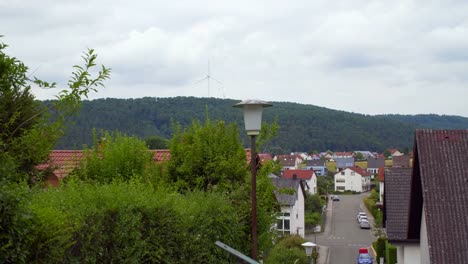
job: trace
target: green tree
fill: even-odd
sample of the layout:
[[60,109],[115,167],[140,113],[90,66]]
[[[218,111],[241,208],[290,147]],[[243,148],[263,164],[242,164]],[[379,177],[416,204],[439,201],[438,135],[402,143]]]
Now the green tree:
[[148,148],[151,149],[164,149],[168,148],[169,144],[169,140],[166,139],[160,136],[151,136],[146,138],[145,137],[145,142]]
[[180,190],[191,190],[198,189],[207,191],[215,189],[226,190],[235,188],[244,181],[248,169],[246,159],[245,151],[239,141],[239,134],[236,124],[227,125],[222,121],[213,122],[207,119],[204,125],[197,121],[193,121],[192,126],[183,130],[177,127],[170,144],[171,159],[168,165],[168,173]]
[[[102,67],[95,77],[90,73],[96,62],[97,56],[91,48],[83,54],[84,66],[75,65],[71,78],[68,83],[68,88],[59,92],[55,102],[47,108],[37,102],[31,91],[31,83],[35,84],[42,88],[55,88],[57,83],[50,83],[35,78],[31,80],[27,75],[28,67],[14,57],[8,56],[4,51],[8,46],[0,42],[0,158],[0,167],[9,169],[9,177],[15,180],[26,179],[30,181],[37,178],[34,167],[47,159],[50,151],[59,137],[63,135],[67,125],[66,121],[74,114],[80,105],[82,98],[86,98],[91,91],[96,91],[110,75],[110,69]],[[57,113],[53,118],[49,114],[51,109]]]
[[127,181],[134,177],[143,178],[151,168],[156,165],[152,159],[152,153],[146,147],[145,142],[136,137],[132,137],[123,135],[119,132],[103,132],[101,136],[101,140],[97,140],[97,136],[95,136],[95,143],[93,149],[85,149],[84,154],[85,158],[80,167],[75,173],[82,180],[100,183],[109,183],[113,180],[118,179]]
[[274,138],[277,137],[280,127],[278,123],[278,118],[274,118],[276,119],[270,124],[266,122],[262,122],[260,134],[259,135],[256,142],[258,151],[259,150],[261,150],[261,154],[269,151],[269,145]]

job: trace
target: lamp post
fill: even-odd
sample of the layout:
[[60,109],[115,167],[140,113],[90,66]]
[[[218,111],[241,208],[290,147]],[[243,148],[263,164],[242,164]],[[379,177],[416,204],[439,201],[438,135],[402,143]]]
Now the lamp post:
[[[301,245],[305,248],[306,252],[306,255],[313,260],[313,263],[316,264],[317,264],[317,254],[316,250],[317,244],[310,242],[306,242],[302,244]],[[314,250],[315,252],[312,251]],[[313,254],[314,253],[316,254]]]
[[256,136],[260,134],[262,116],[263,108],[273,106],[265,101],[255,100],[246,100],[241,102],[234,105],[233,107],[242,108],[244,113],[244,117],[245,129],[248,135],[251,139],[251,171],[252,177],[251,182],[252,188],[251,192],[252,220],[251,232],[252,240],[252,255],[251,255],[254,260],[258,260],[257,247],[257,215],[256,178],[257,171],[256,156]]

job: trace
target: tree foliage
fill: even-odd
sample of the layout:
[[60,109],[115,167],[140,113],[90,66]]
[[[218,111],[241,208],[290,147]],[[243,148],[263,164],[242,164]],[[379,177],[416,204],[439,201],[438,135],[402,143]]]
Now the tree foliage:
[[203,125],[198,121],[194,121],[190,127],[183,129],[179,126],[172,138],[170,146],[171,159],[168,166],[168,173],[174,183],[182,190],[211,190],[215,189],[228,190],[235,188],[243,181],[247,173],[247,165],[245,152],[239,140],[239,133],[235,124],[226,125],[223,121],[212,122],[208,118]]
[[305,264],[310,263],[306,254],[304,248],[301,244],[306,242],[301,236],[293,235],[294,236],[285,237],[277,243],[268,255],[265,264],[277,264],[290,263]]
[[101,132],[99,139],[95,133],[95,141],[93,149],[84,149],[84,160],[75,173],[77,177],[85,181],[99,183],[109,183],[117,179],[127,181],[134,177],[142,178],[146,176],[151,167],[155,165],[152,156],[153,153],[148,150],[144,141],[138,138],[123,135],[117,132]]
[[[0,155],[2,159],[0,167],[7,167],[11,170],[9,175],[17,174],[30,181],[37,178],[34,166],[45,161],[56,142],[65,133],[66,122],[70,116],[76,112],[81,103],[82,98],[87,98],[90,91],[96,91],[99,86],[103,86],[103,82],[110,77],[110,69],[103,66],[96,76],[92,76],[90,71],[96,64],[97,56],[91,48],[83,55],[84,66],[74,65],[75,69],[66,89],[59,92],[57,99],[47,106],[36,101],[34,96],[31,92],[31,84],[35,84],[42,88],[55,88],[56,84],[47,82],[36,78],[32,80],[27,76],[28,68],[19,60],[6,54],[4,51],[8,46],[0,42]],[[49,116],[52,112],[56,113],[53,117]],[[17,176],[9,177],[19,180]],[[11,166],[12,161],[16,166]]]

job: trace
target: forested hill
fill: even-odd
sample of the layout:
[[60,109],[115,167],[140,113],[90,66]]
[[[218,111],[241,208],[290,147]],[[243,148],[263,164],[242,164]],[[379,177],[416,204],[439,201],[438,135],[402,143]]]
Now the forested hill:
[[[283,102],[271,102],[274,106],[264,110],[264,121],[271,122],[277,117],[280,128],[278,137],[268,145],[268,149],[260,151],[268,151],[275,154],[293,151],[332,150],[336,151],[355,150],[366,150],[381,151],[390,147],[403,148],[412,146],[414,130],[418,128],[468,128],[468,118],[431,115],[427,119],[425,115],[411,116],[399,116],[395,115],[377,116],[364,115],[328,109],[311,105]],[[231,107],[239,100],[208,98],[182,97],[167,98],[146,98],[137,99],[100,99],[84,102],[79,116],[74,118],[75,123],[57,145],[56,149],[81,149],[84,144],[92,145],[92,129],[112,131],[118,130],[128,135],[134,135],[144,138],[151,136],[161,136],[169,139],[171,135],[171,124],[175,122],[185,126],[189,125],[192,120],[204,121],[207,115],[213,120],[223,119],[226,123],[235,122],[239,125],[241,134],[248,147],[248,141],[243,130],[243,119],[242,110]]]
[[418,115],[381,115],[377,117],[383,117],[402,122],[406,123],[415,124],[420,128],[434,128],[457,129],[468,129],[468,118],[459,116],[440,115],[432,114],[428,114],[424,115],[420,114]]

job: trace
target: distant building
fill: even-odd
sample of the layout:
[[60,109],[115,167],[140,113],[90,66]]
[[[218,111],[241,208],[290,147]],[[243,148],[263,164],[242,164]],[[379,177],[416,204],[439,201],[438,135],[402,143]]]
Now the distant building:
[[358,167],[349,167],[351,168],[346,168],[342,170],[334,175],[335,191],[346,191],[363,192],[371,190],[371,173],[364,170]]
[[400,156],[394,156],[393,159],[392,163],[392,167],[401,167],[406,168],[411,167],[410,160],[410,156],[406,155],[402,155]]

